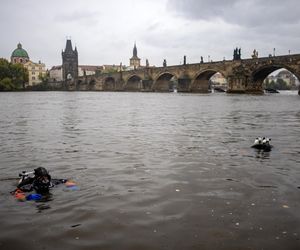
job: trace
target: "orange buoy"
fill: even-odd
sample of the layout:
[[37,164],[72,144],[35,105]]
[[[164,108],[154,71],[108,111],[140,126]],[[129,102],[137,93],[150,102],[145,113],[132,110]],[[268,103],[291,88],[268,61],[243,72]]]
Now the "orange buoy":
[[72,181],[68,181],[64,184],[68,187],[76,186],[76,183]]

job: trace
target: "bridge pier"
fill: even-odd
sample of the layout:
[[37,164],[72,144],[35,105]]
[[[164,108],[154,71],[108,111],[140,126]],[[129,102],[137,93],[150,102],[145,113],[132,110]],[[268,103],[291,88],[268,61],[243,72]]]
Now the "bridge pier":
[[248,94],[263,94],[264,92],[263,86],[263,82],[251,82],[247,85],[246,92]]
[[187,78],[179,78],[178,80],[177,91],[180,92],[189,92],[189,87],[191,83],[191,80]]
[[77,81],[72,79],[68,79],[64,81],[64,86],[65,90],[72,91],[78,90],[77,89]]
[[153,87],[153,91],[158,92],[169,92],[169,87],[170,81],[167,79],[159,79],[161,80],[157,80],[155,86]]
[[238,77],[231,75],[232,76],[228,76],[227,81],[228,79],[228,88],[226,92],[229,93],[238,93],[236,94],[246,93],[246,78],[244,77]]
[[141,91],[144,92],[151,92],[152,90],[151,88],[153,84],[153,81],[148,79],[146,80],[142,80],[142,87]]
[[263,88],[262,83],[253,82],[249,81],[249,78],[247,77],[228,77],[228,88],[226,92],[228,93],[245,94],[263,94],[264,92]]

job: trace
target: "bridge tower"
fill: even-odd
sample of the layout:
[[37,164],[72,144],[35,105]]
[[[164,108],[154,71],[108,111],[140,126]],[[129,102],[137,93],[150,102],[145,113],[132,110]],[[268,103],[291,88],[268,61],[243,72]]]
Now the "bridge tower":
[[133,51],[133,55],[130,59],[130,67],[134,68],[135,69],[139,68],[140,66],[140,60],[142,59],[138,58],[137,54],[137,50],[136,43],[134,45]]
[[72,80],[72,81],[76,81],[78,77],[78,54],[76,46],[75,45],[75,49],[73,51],[71,40],[69,39],[67,39],[66,44],[65,51],[62,51],[62,63],[63,77],[63,81]]

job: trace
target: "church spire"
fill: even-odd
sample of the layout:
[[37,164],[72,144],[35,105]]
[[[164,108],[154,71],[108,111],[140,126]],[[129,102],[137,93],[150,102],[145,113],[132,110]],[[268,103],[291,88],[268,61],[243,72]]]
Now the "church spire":
[[133,53],[133,57],[137,57],[137,52],[136,41],[134,44]]

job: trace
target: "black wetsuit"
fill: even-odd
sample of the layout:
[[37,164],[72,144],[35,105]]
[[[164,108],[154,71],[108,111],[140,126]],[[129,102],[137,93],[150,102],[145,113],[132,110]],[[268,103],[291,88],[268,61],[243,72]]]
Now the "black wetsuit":
[[[25,179],[18,184],[17,188],[23,191],[24,192],[30,192],[34,190],[38,191],[38,187],[36,185],[36,177],[29,177]],[[49,189],[59,184],[61,184],[67,182],[67,179],[51,179],[49,184],[48,187]]]

